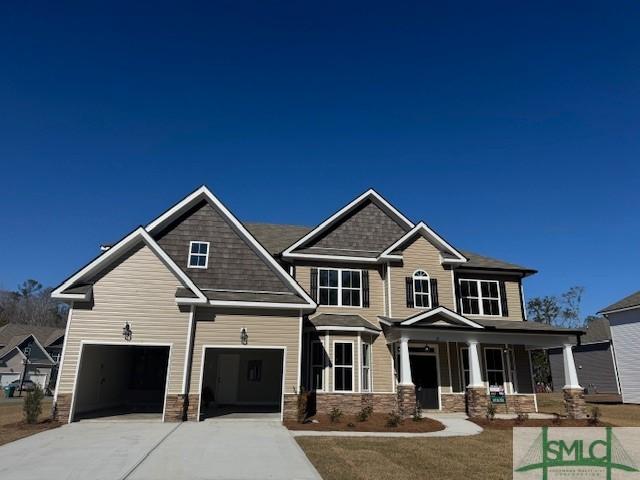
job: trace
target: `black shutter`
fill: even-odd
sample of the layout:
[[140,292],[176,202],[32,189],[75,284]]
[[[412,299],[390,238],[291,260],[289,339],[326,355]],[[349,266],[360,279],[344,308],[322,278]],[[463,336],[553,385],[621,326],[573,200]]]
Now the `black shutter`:
[[439,306],[438,292],[437,281],[434,277],[430,281],[431,298],[432,308],[435,308]]
[[317,297],[318,285],[318,269],[316,268],[311,268],[310,279],[310,295],[314,302],[318,301]]
[[370,304],[369,285],[369,274],[368,270],[362,270],[362,308],[369,308]]
[[411,277],[407,277],[405,278],[406,282],[406,302],[407,308],[414,308],[414,297],[413,282],[413,278]]
[[459,280],[456,275],[454,278],[455,298],[456,311],[462,314],[463,311],[462,306],[462,301]]
[[505,283],[504,281],[500,281],[499,283],[500,295],[501,302],[502,316],[504,317],[509,317],[507,302]]

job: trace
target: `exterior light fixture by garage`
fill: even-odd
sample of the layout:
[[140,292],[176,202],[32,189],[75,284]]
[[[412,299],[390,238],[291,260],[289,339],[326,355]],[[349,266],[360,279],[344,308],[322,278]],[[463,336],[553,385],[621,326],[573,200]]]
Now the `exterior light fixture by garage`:
[[130,341],[132,337],[132,331],[128,322],[126,322],[124,328],[123,326],[122,334],[124,338],[126,341]]
[[247,345],[248,343],[248,336],[247,329],[243,327],[241,330],[240,338],[242,345]]

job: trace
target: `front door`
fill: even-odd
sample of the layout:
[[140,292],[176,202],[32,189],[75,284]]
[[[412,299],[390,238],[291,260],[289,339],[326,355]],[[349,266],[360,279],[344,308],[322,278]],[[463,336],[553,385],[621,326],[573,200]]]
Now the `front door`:
[[410,360],[412,380],[416,388],[416,398],[423,409],[439,409],[438,383],[438,373],[437,360],[435,355],[411,355]]
[[217,404],[232,404],[236,402],[237,398],[239,367],[239,359],[241,357],[237,354],[220,354],[218,360],[216,395]]

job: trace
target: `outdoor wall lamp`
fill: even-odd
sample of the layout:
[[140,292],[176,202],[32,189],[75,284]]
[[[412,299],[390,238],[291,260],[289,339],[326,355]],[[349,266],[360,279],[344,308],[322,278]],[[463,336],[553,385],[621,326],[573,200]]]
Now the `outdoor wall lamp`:
[[132,331],[128,322],[126,322],[124,328],[123,326],[122,334],[124,338],[126,341],[130,341],[132,337]]
[[247,329],[243,327],[241,330],[240,338],[242,346],[243,345],[247,345],[248,343],[248,336]]

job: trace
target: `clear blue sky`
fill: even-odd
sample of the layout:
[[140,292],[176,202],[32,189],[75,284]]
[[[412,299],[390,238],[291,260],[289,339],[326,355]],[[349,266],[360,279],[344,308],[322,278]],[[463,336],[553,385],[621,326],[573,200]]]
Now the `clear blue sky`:
[[534,267],[541,272],[526,281],[527,297],[561,292],[574,285],[586,286],[585,315],[639,288],[640,230],[638,219],[640,166],[640,7],[637,2],[468,2],[418,2],[414,5],[332,2],[177,2],[170,6],[156,1],[145,6],[99,2],[5,2],[0,8],[0,164],[1,170],[0,287],[11,289],[30,276],[52,286],[93,257],[100,243],[111,241],[149,220],[202,183],[207,185],[243,220],[314,225],[367,188],[374,187],[414,220],[424,219],[456,246]]

